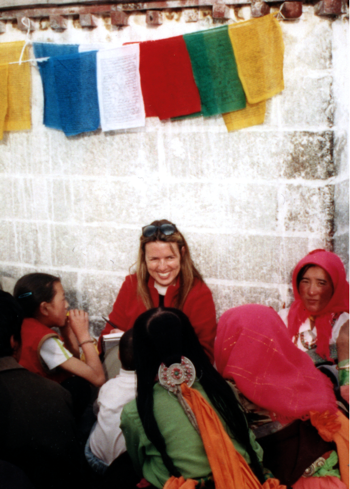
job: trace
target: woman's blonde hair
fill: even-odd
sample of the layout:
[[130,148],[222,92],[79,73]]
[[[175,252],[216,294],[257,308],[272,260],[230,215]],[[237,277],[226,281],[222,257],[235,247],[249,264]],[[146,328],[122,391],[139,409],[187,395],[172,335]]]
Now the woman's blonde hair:
[[159,241],[168,243],[173,251],[173,246],[177,245],[180,256],[180,270],[179,274],[180,282],[180,286],[174,302],[171,306],[181,310],[190,291],[193,286],[194,279],[196,278],[203,282],[203,279],[200,273],[196,268],[191,258],[188,245],[183,235],[175,227],[176,231],[170,235],[166,235],[161,232],[159,228],[162,224],[170,224],[174,226],[170,221],[163,219],[154,221],[150,224],[158,227],[154,235],[146,237],[142,234],[140,238],[140,245],[136,267],[137,283],[137,294],[142,300],[147,309],[155,307],[152,301],[148,286],[149,274],[146,263],[145,254],[145,247],[147,243]]

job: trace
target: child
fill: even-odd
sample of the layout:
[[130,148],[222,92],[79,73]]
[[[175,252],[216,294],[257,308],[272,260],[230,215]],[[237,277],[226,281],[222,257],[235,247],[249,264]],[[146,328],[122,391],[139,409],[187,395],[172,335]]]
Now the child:
[[[99,387],[105,382],[105,378],[102,366],[95,348],[94,341],[90,336],[89,329],[88,314],[80,310],[71,310],[67,316],[68,303],[59,277],[41,273],[31,273],[18,280],[15,286],[14,295],[22,307],[25,318],[22,327],[22,351],[20,362],[22,366],[35,373],[60,383],[65,382],[74,375],[84,379],[95,386]],[[80,360],[79,347],[81,347],[85,356],[85,362]],[[50,328],[59,327],[60,336]]]
[[119,426],[120,422],[121,413],[125,404],[136,398],[136,378],[133,355],[133,330],[131,329],[124,333],[120,340],[119,349],[119,356],[122,367],[118,376],[108,381],[100,390],[97,402],[99,409],[97,423],[92,431],[85,450],[85,455],[91,467],[99,474],[103,474],[109,465],[119,456],[126,452],[125,439]]

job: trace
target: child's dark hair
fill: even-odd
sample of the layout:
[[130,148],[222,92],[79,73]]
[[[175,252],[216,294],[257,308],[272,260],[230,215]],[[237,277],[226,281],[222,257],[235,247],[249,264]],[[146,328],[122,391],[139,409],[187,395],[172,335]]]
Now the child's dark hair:
[[11,335],[19,344],[21,341],[21,327],[23,320],[23,314],[20,306],[16,300],[8,293],[0,290],[0,357],[8,356],[12,356],[13,352],[10,341]]
[[135,367],[133,351],[133,329],[129,329],[129,330],[125,332],[122,336],[120,340],[119,347],[119,354],[122,367],[124,370],[128,370],[130,371],[135,370]]
[[232,390],[224,379],[210,363],[187,316],[179,309],[162,307],[157,309],[151,309],[142,314],[136,319],[133,329],[134,354],[137,378],[137,406],[139,415],[146,434],[148,438],[160,452],[163,462],[170,474],[177,477],[181,475],[167,452],[165,441],[159,429],[153,410],[153,389],[159,367],[162,362],[167,366],[172,363],[179,363],[182,355],[189,358],[195,366],[196,372],[201,384],[218,414],[222,417],[228,428],[229,434],[239,442],[249,454],[251,467],[260,482],[264,482],[264,478],[259,461],[250,441],[248,425],[242,409]]
[[49,274],[41,273],[32,273],[22,276],[17,282],[14,289],[14,296],[20,304],[25,318],[33,318],[42,302],[51,302],[55,295],[54,284],[60,282],[60,278]]

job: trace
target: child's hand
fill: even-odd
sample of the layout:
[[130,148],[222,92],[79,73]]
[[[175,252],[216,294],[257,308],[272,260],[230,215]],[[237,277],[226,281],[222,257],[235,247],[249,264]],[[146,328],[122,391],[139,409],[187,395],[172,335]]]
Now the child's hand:
[[76,336],[79,342],[80,343],[86,340],[90,339],[89,328],[89,319],[88,314],[84,311],[75,309],[69,311],[68,323]]

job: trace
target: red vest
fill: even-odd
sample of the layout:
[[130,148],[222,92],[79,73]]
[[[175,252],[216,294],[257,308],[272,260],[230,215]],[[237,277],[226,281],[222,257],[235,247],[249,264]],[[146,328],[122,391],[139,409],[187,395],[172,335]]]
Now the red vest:
[[25,318],[22,324],[21,332],[22,344],[21,357],[19,363],[28,370],[41,376],[60,383],[71,376],[71,374],[59,368],[52,371],[49,370],[43,363],[40,356],[40,349],[45,340],[51,337],[62,338],[51,329],[33,318]]

